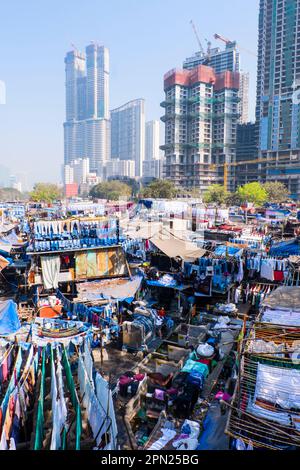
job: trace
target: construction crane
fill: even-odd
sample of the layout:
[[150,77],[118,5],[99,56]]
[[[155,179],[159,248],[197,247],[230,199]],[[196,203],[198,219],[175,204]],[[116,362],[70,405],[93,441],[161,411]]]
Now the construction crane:
[[192,19],[190,22],[190,24],[191,24],[195,34],[199,47],[199,48],[203,55],[205,55],[205,52],[202,45],[197,29]]
[[[232,41],[216,33],[214,35],[214,39],[223,41],[226,45],[232,43],[236,42],[234,41]],[[257,54],[252,51],[249,50],[242,47],[238,44],[237,45],[237,46],[239,49],[244,51],[253,56],[257,57]]]
[[282,160],[286,160],[288,158],[286,157],[282,157],[282,159],[278,158],[269,159],[261,158],[253,160],[248,160],[237,162],[228,162],[221,164],[212,164],[208,167],[212,170],[215,170],[220,167],[224,167],[224,188],[226,192],[228,189],[228,179],[229,167],[235,167],[248,164],[268,163],[271,162],[275,163]]

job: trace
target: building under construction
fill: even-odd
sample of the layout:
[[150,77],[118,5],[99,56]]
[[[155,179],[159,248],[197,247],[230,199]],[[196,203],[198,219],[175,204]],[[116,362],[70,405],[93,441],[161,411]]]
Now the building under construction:
[[[173,69],[165,75],[164,82],[165,100],[160,105],[165,108],[165,115],[161,118],[165,125],[165,144],[161,147],[165,152],[164,177],[171,179],[178,185],[182,185],[188,188],[197,187],[204,191],[213,183],[223,183],[224,178],[222,164],[235,161],[236,147],[236,131],[238,118],[239,90],[240,73],[228,71],[218,73],[210,66],[200,65],[191,70],[183,69],[184,70]],[[228,188],[233,190],[230,183]],[[211,167],[214,163],[217,167]]]
[[242,71],[239,46],[236,41],[229,40],[215,33],[215,39],[225,42],[225,50],[218,47],[211,48],[211,44],[209,41],[208,44],[207,51],[204,50],[195,27],[193,23],[200,50],[191,57],[187,58],[183,63],[183,68],[190,70],[200,65],[209,65],[214,69],[216,73],[221,73],[227,71],[238,72],[240,76],[239,98],[240,98],[238,109],[239,113],[238,123],[242,124],[249,122],[249,73]]

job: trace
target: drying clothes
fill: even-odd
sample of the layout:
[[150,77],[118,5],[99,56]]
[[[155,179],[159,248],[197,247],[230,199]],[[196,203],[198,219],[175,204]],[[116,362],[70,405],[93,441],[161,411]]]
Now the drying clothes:
[[237,282],[242,282],[244,276],[243,261],[244,260],[240,259],[239,264],[239,270],[237,276]]
[[198,443],[198,439],[197,439],[189,437],[187,438],[178,440],[173,443],[173,446],[178,450],[195,450],[197,447]]
[[51,368],[51,393],[52,401],[53,423],[50,450],[59,450],[61,447],[61,433],[66,424],[67,416],[67,409],[64,396],[63,381],[62,374],[61,355],[58,346],[56,347],[57,363],[57,369],[55,372],[55,366],[54,361],[52,355]]
[[2,377],[4,383],[7,380],[8,376],[8,364],[7,355],[3,360],[1,367],[2,367]]
[[239,288],[235,289],[234,297],[234,301],[236,305],[237,304],[240,302],[242,291],[240,286]]
[[262,321],[268,323],[273,323],[278,325],[295,326],[300,326],[300,316],[298,311],[286,310],[282,310],[278,309],[274,310],[270,309],[266,309],[263,314]]
[[21,349],[19,346],[18,354],[15,362],[15,366],[7,389],[5,395],[1,404],[2,413],[3,417],[7,414],[6,413],[10,397],[12,393],[15,388],[16,382],[19,378],[22,364],[22,354]]
[[85,341],[84,346],[84,364],[87,375],[90,380],[92,380],[93,362],[91,355],[91,353],[89,349],[87,341]]
[[281,282],[284,280],[284,272],[282,271],[274,271],[274,281]]
[[293,409],[300,410],[300,371],[296,369],[289,369],[277,367],[273,367],[261,364],[258,365],[256,386],[254,398],[254,401],[259,400],[265,400],[281,407],[288,410]]
[[112,394],[107,381],[98,373],[96,373],[96,377],[95,381],[97,398],[99,402],[105,410],[108,410],[108,414],[110,419],[111,425],[111,433],[112,441],[115,449],[116,442],[117,432],[118,434],[114,408]]
[[246,445],[243,440],[239,439],[236,439],[235,446],[236,450],[241,451],[246,451],[244,450],[250,451],[248,450],[253,450],[253,445],[249,443],[246,447]]
[[200,425],[198,422],[186,419],[183,424],[181,430],[182,433],[185,433],[189,435],[189,437],[197,439],[199,437],[200,431]]
[[169,429],[162,428],[162,437],[156,441],[150,446],[148,450],[158,451],[159,450],[163,449],[176,435],[176,431]]
[[9,450],[16,450],[16,446],[15,439],[12,437],[11,436],[9,446]]
[[15,405],[15,396],[11,395],[9,399],[8,405],[3,426],[2,433],[5,433],[6,439],[7,440],[9,440],[11,432],[13,421]]
[[[13,439],[14,444],[19,442],[20,426],[21,423],[19,418],[18,418],[16,414],[15,415],[12,422],[11,434],[10,441],[12,441]],[[10,448],[10,450],[14,450],[12,449]]]
[[8,449],[8,445],[7,444],[5,432],[2,432],[1,436],[0,445],[0,450],[6,450]]
[[[97,446],[99,446],[103,436],[108,430],[110,427],[110,435],[111,441],[115,442],[116,425],[112,419],[112,414],[110,408],[114,406],[111,399],[110,401],[110,396],[107,396],[106,403],[100,402],[96,396],[94,386],[91,380],[89,380],[82,357],[80,355],[78,362],[78,378],[80,386],[80,392],[83,397],[83,403],[87,411],[88,418]],[[105,404],[107,408],[103,408]]]
[[268,420],[277,422],[285,426],[290,426],[291,422],[291,420],[290,413],[277,411],[279,410],[274,411],[267,409],[255,404],[256,403],[250,403],[247,407],[247,412],[254,415],[259,417],[260,418]]
[[272,281],[274,281],[274,269],[270,261],[271,260],[262,260],[260,274],[262,278]]
[[45,289],[57,289],[58,287],[58,280],[60,269],[60,257],[58,256],[52,257],[44,256],[46,257],[41,257],[41,264],[43,277],[43,281]]
[[203,375],[205,378],[207,377],[209,373],[208,366],[205,364],[199,363],[194,361],[190,359],[188,359],[185,364],[185,365],[182,370],[182,372],[186,372],[191,373],[192,371],[196,371]]

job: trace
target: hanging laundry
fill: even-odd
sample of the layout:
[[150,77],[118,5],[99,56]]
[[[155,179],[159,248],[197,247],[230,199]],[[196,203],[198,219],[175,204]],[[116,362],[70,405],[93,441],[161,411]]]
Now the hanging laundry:
[[43,256],[45,257],[41,257],[41,265],[42,269],[43,281],[45,289],[54,289],[58,288],[58,280],[60,269],[60,257],[58,256],[53,257]]

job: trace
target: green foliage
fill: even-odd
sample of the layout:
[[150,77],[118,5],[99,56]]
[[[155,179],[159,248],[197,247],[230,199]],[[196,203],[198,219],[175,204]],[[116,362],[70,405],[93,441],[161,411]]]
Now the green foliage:
[[105,199],[115,201],[122,197],[131,197],[132,193],[132,188],[127,184],[117,180],[110,180],[112,181],[107,181],[100,183],[92,188],[90,192],[90,197],[101,199]]
[[57,185],[49,183],[36,183],[34,187],[32,192],[30,194],[30,199],[35,202],[42,202],[49,203],[53,202],[62,198],[62,191]]
[[174,183],[172,181],[168,180],[163,180],[159,179],[161,180],[154,180],[147,186],[141,191],[141,196],[147,198],[153,198],[155,199],[160,198],[171,199],[175,197],[177,193],[177,190]]
[[26,196],[18,191],[18,190],[11,188],[0,188],[0,201],[4,201],[2,202],[9,201],[21,201],[26,199]]
[[243,186],[240,186],[237,191],[237,194],[241,201],[242,202],[247,202],[252,203],[257,206],[259,206],[263,204],[267,201],[268,197],[267,191],[266,190],[263,185],[257,182],[251,182],[253,183],[248,183]]
[[268,182],[263,185],[263,186],[267,193],[268,198],[268,202],[275,203],[280,203],[285,202],[288,200],[289,196],[289,192],[287,188],[283,183],[279,182]]
[[227,196],[226,202],[228,206],[240,206],[242,202],[240,197],[238,193],[236,192],[232,193],[229,193],[228,198]]
[[229,196],[229,193],[225,190],[224,186],[218,184],[214,184],[209,187],[209,188],[205,193],[203,199],[205,203],[213,203],[222,204],[226,203],[227,200]]

